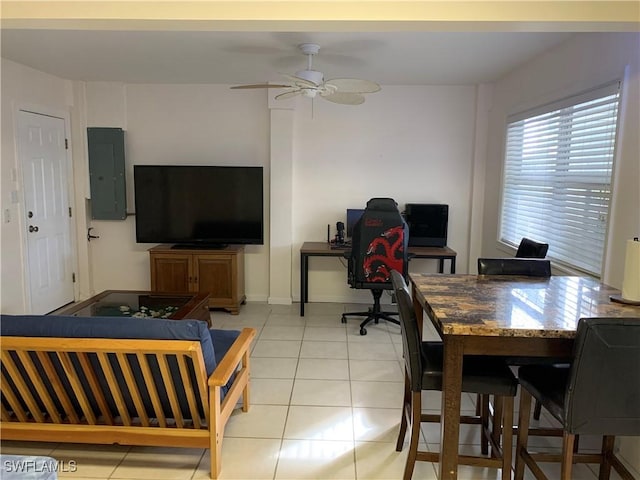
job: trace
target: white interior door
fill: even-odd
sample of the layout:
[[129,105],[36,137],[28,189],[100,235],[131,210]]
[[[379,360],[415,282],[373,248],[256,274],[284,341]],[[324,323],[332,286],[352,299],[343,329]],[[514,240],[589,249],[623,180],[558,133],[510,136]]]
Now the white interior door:
[[24,200],[24,225],[27,242],[27,256],[28,268],[26,272],[31,308],[31,313],[40,314],[52,311],[74,300],[71,248],[70,219],[65,138],[65,123],[63,119],[24,111],[19,111],[19,152],[22,169]]

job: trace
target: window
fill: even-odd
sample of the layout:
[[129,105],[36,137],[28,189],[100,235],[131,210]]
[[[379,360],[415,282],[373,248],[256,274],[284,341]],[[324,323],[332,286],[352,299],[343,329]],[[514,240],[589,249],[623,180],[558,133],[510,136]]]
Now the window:
[[548,257],[599,277],[601,270],[611,194],[611,181],[619,103],[619,81],[596,89],[509,117],[508,121],[502,199],[500,241],[516,246],[524,236],[550,244]]

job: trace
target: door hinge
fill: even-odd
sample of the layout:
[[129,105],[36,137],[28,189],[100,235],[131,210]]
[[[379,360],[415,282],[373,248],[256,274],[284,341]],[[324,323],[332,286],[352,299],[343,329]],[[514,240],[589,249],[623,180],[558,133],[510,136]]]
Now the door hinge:
[[69,146],[68,148],[68,140],[69,139],[65,138],[65,150],[68,150]]
[[72,274],[72,282],[75,283],[76,281],[76,275],[74,271]]
[[68,207],[69,218],[70,217],[72,217],[72,207]]

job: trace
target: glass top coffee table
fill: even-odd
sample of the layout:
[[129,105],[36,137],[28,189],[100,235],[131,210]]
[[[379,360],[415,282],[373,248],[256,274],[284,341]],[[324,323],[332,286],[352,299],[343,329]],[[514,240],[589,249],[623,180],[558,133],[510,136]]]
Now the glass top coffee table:
[[54,315],[68,315],[88,317],[96,316],[145,317],[162,318],[175,320],[194,319],[206,321],[211,328],[211,320],[209,308],[209,294],[205,293],[183,294],[177,294],[169,293],[165,294],[153,293],[147,291],[107,290],[82,302],[65,307],[50,313]]

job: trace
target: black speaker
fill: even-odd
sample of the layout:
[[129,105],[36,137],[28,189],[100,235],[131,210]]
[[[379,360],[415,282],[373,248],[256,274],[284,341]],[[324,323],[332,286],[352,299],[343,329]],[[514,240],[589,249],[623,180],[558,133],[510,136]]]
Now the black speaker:
[[447,245],[448,219],[449,207],[445,204],[412,204],[405,204],[405,219],[409,227],[409,246],[429,246],[442,247]]

